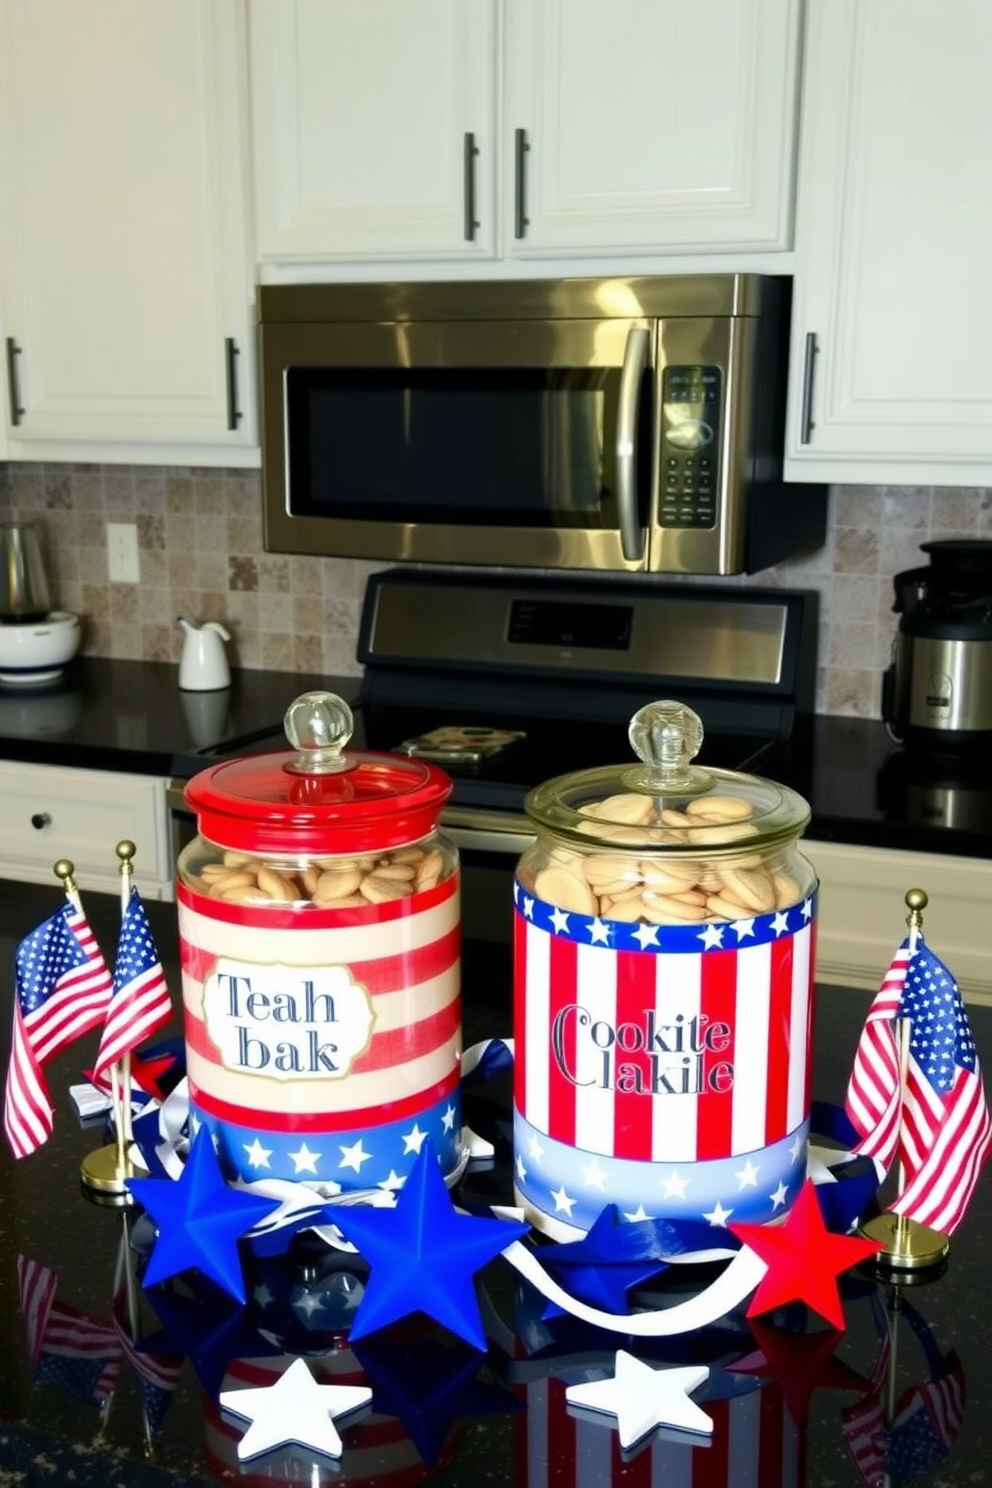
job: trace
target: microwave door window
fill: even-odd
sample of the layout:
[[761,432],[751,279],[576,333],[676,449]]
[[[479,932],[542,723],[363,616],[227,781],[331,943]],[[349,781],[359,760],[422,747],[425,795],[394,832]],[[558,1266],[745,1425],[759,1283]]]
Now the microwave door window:
[[424,523],[617,530],[615,453],[619,368],[546,369],[297,369],[288,373],[290,506],[293,515]]

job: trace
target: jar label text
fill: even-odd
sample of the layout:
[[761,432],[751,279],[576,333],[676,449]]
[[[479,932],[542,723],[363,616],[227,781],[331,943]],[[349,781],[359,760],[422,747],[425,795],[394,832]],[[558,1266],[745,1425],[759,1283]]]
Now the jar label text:
[[209,1038],[217,1046],[222,1064],[229,1070],[283,1080],[340,1078],[347,1075],[357,1057],[369,1046],[375,1016],[368,993],[353,979],[347,966],[296,967],[279,963],[253,964],[222,956],[204,985],[204,1018]]

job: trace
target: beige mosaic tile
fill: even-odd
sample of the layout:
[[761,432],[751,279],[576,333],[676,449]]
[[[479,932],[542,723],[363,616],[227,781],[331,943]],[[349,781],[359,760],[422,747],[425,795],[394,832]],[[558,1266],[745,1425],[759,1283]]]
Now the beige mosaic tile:
[[[355,655],[361,603],[368,577],[389,565],[364,560],[328,559],[264,553],[261,532],[261,480],[258,471],[41,463],[0,465],[0,514],[17,519],[37,518],[44,532],[57,604],[79,611],[84,621],[84,650],[91,654],[178,661],[183,638],[174,617],[221,620],[232,633],[230,656],[236,665],[349,676],[360,671]],[[835,713],[878,717],[881,672],[888,660],[898,618],[891,610],[893,574],[926,562],[919,545],[932,538],[992,535],[992,488],[832,487],[827,540],[819,551],[765,573],[725,580],[729,587],[808,588],[820,596],[818,708]],[[141,583],[133,587],[108,584],[105,532],[106,521],[134,522],[138,527]]]

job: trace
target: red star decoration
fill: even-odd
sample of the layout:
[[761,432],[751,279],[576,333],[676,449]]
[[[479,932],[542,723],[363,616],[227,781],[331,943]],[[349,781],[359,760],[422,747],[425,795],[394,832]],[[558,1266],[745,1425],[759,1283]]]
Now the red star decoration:
[[728,1228],[766,1262],[768,1271],[757,1287],[746,1314],[749,1318],[772,1310],[794,1300],[802,1301],[838,1329],[846,1327],[836,1277],[884,1248],[883,1242],[834,1234],[825,1227],[813,1183],[807,1179],[787,1219],[781,1225],[771,1226],[749,1223],[728,1224]]
[[806,1419],[813,1389],[820,1388],[868,1392],[871,1384],[853,1369],[834,1357],[834,1351],[842,1335],[836,1328],[800,1335],[788,1334],[752,1321],[751,1329],[759,1349],[725,1368],[728,1372],[745,1374],[772,1379],[778,1383],[792,1420],[801,1427]]

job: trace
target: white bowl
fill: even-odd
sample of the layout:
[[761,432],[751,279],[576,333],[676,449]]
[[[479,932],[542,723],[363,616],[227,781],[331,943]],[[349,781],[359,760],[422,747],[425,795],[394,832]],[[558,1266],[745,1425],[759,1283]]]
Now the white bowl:
[[58,676],[67,662],[74,657],[81,643],[81,630],[78,616],[68,612],[54,611],[41,621],[21,624],[13,622],[0,623],[0,682],[10,685],[35,684]]

